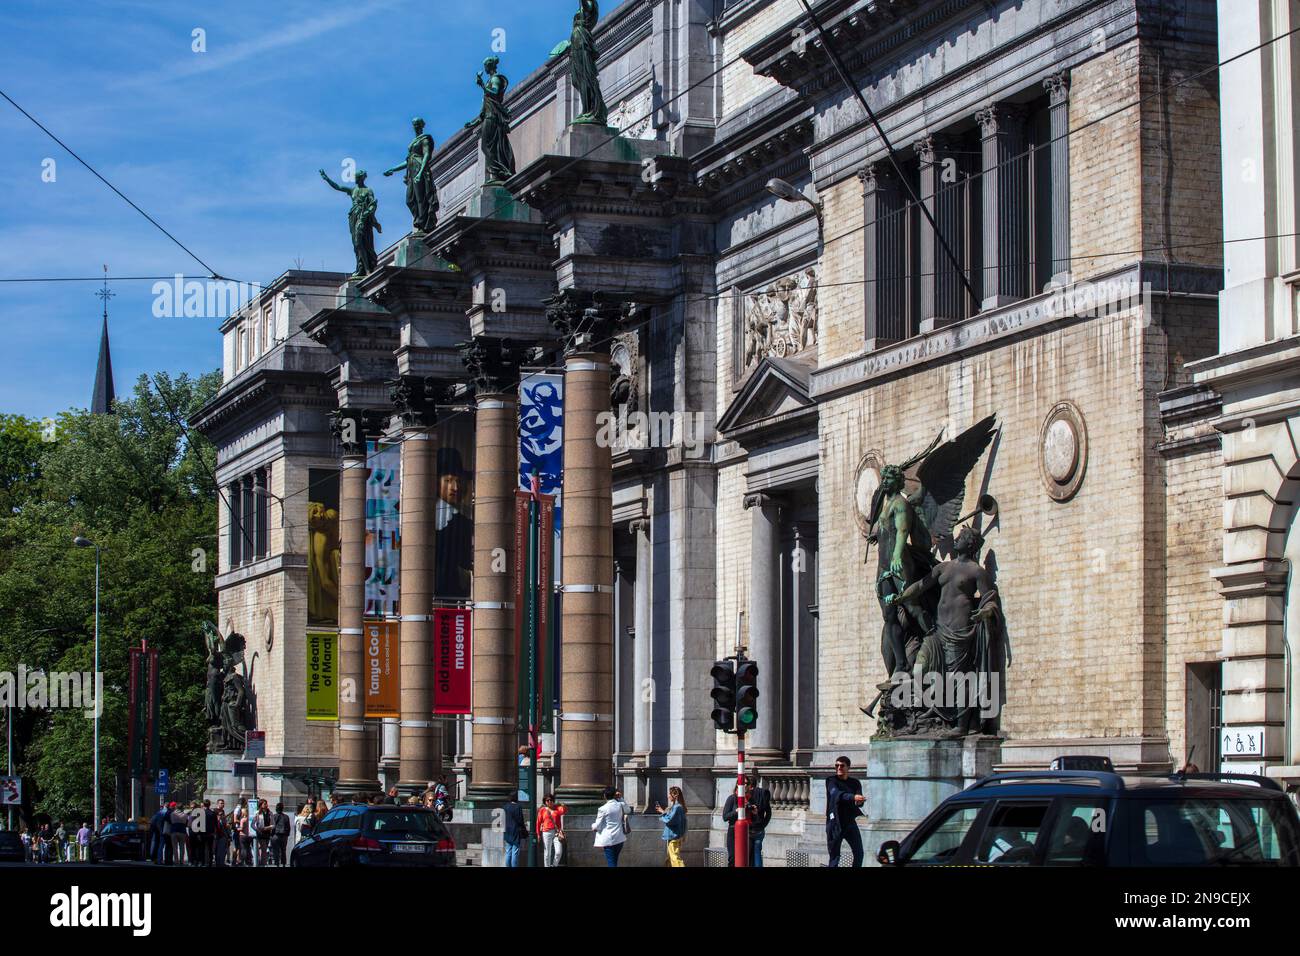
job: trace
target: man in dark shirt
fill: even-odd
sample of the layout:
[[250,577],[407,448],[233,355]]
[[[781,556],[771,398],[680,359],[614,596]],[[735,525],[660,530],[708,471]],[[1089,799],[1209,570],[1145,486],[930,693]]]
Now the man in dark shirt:
[[506,853],[506,866],[513,868],[519,866],[519,858],[520,845],[527,839],[528,833],[522,808],[518,802],[517,793],[512,793],[504,809],[504,838]]
[[[771,805],[770,792],[759,785],[757,775],[752,773],[747,776],[746,810],[750,825],[750,841],[749,866],[762,868],[762,844],[765,834],[765,830],[771,819]],[[724,802],[723,817],[728,827],[726,841],[728,867],[735,867],[735,850],[734,843],[735,825],[738,819],[738,800],[735,788]]]
[[861,867],[864,855],[861,834],[857,824],[857,818],[863,815],[862,807],[865,802],[860,781],[850,776],[851,760],[846,756],[839,756],[835,762],[835,775],[826,779],[826,829],[830,867],[839,867],[842,841],[847,841],[853,854],[853,867]]

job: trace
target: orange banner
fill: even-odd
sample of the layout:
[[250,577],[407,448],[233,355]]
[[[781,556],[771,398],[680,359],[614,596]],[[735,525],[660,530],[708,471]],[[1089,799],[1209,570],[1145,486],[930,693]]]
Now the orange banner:
[[379,621],[367,621],[364,626],[364,646],[365,680],[364,713],[367,718],[400,717],[399,625],[395,622]]

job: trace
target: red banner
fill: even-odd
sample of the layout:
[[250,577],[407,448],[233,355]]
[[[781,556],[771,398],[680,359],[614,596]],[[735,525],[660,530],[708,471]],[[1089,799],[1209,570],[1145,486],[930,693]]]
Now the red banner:
[[471,610],[463,608],[436,608],[433,613],[434,637],[434,714],[441,715],[469,714],[471,710],[471,659],[472,653]]

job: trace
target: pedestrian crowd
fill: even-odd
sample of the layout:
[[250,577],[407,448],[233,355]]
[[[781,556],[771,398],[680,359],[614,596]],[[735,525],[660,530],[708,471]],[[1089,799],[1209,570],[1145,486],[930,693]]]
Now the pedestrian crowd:
[[34,829],[21,827],[19,831],[26,863],[88,862],[89,858],[89,846],[92,832],[88,821],[74,831],[62,822],[42,824]]

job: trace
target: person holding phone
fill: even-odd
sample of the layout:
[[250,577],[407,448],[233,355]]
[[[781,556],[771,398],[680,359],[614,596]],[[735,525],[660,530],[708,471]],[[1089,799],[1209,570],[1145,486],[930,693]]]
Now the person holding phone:
[[835,762],[835,775],[826,779],[826,830],[828,845],[829,867],[838,867],[842,843],[847,841],[853,856],[853,867],[862,867],[864,855],[860,831],[857,824],[857,818],[862,816],[865,799],[860,781],[850,776],[851,761],[847,756],[839,756]]
[[662,837],[666,844],[669,866],[674,867],[686,867],[682,853],[687,826],[687,810],[682,789],[674,785],[668,789],[669,807],[666,809],[656,803],[656,809],[664,826]]

